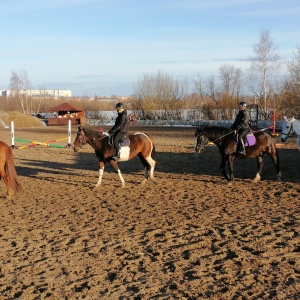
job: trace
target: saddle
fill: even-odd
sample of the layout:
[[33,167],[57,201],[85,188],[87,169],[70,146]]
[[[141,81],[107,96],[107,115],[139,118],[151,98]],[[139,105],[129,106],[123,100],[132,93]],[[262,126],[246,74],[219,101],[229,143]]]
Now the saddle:
[[[254,134],[252,134],[254,133],[250,131],[246,136],[245,141],[245,146],[252,146],[256,144],[256,139]],[[238,143],[238,140],[236,135],[234,135],[234,139],[235,143],[239,144]]]
[[125,135],[124,135],[120,142],[120,146],[123,147],[128,147],[130,144],[130,140],[127,134]]

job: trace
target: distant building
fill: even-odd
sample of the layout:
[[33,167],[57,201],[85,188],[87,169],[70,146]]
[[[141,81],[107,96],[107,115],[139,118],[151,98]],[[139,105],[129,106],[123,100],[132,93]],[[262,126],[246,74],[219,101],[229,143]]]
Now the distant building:
[[72,93],[71,90],[65,90],[67,89],[62,90],[58,89],[53,90],[39,89],[35,90],[31,89],[29,90],[18,90],[20,91],[14,90],[0,90],[1,91],[1,95],[5,97],[12,97],[18,92],[25,94],[30,97],[47,97],[51,98],[68,97],[72,97]]

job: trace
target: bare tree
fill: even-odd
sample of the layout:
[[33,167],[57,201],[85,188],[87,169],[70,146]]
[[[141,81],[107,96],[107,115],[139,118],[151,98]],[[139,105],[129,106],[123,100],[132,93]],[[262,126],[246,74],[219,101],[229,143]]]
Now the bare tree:
[[219,76],[221,83],[221,88],[226,95],[233,99],[239,99],[241,91],[242,85],[242,79],[243,73],[241,69],[237,68],[233,65],[232,65],[225,64],[220,66],[219,71]]
[[[273,74],[277,71],[280,66],[280,57],[277,51],[277,47],[274,42],[271,38],[269,31],[265,30],[261,32],[259,41],[256,45],[255,43],[253,48],[254,56],[250,57],[251,65],[250,70],[253,76],[251,77],[257,79],[257,87],[259,91],[256,93],[256,97],[262,96],[263,100],[263,104],[262,108],[264,112],[265,116],[267,116],[267,99],[272,98],[272,89],[271,85],[268,81]],[[252,87],[254,91],[254,83]]]
[[291,81],[300,82],[300,44],[296,46],[296,50],[293,54],[293,58],[286,63],[290,78]]
[[292,59],[286,62],[288,72],[288,76],[284,85],[282,91],[279,96],[278,107],[282,114],[283,115],[293,116],[300,119],[300,44],[296,46],[296,50],[293,54]]
[[138,110],[142,112],[142,118],[146,119],[148,118],[171,119],[178,118],[184,102],[180,101],[185,97],[187,89],[186,83],[175,79],[169,74],[159,71],[158,73],[153,75],[145,74],[143,76],[135,85],[135,90],[131,104],[132,109],[137,111]]
[[31,88],[31,83],[29,79],[28,72],[25,70],[23,70],[18,73],[14,71],[11,72],[10,83],[10,88],[12,91],[14,97],[16,97],[20,105],[23,112],[24,113],[31,113],[32,109],[31,95],[26,92],[26,90],[30,90]]

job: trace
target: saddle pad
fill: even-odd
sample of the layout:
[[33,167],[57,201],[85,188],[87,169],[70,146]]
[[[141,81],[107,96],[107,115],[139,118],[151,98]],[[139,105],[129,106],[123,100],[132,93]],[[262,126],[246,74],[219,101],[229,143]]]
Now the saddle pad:
[[123,137],[123,138],[121,142],[121,147],[128,147],[130,144],[130,140],[128,136],[127,136]]
[[256,143],[256,139],[253,133],[249,134],[246,136],[246,141],[245,146],[252,146]]
[[[247,134],[246,139],[245,146],[252,146],[256,144],[256,139],[253,133],[249,133],[251,134]],[[237,144],[238,142],[236,138],[236,136],[234,136],[234,140]]]

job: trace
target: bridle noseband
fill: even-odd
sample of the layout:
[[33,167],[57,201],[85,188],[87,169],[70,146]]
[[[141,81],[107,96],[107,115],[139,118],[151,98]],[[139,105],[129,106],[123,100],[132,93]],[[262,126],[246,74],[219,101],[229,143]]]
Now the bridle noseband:
[[84,144],[82,142],[83,137],[84,138],[86,143],[86,137],[83,131],[79,131],[77,132],[77,136],[78,138],[80,134],[81,135],[83,136],[79,138],[78,147],[81,148]]
[[290,134],[293,128],[293,123],[291,122],[290,128],[288,132],[289,133],[280,133],[283,135],[287,135],[285,136],[290,137]]

